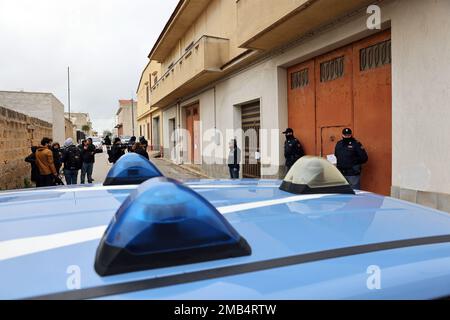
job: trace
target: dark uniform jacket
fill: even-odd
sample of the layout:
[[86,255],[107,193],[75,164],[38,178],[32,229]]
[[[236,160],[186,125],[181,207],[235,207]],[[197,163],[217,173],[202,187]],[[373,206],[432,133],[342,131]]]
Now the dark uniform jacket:
[[111,163],[115,163],[125,154],[124,149],[124,147],[120,144],[114,144],[111,149],[110,152],[110,161]]
[[305,155],[304,151],[301,144],[299,140],[295,138],[293,138],[289,140],[286,140],[284,148],[284,154],[286,161],[286,167],[290,168],[291,167],[301,158]]
[[361,175],[362,165],[368,162],[368,156],[366,151],[360,142],[353,138],[346,140],[342,140],[337,143],[335,150],[335,155],[337,159],[337,168],[341,171],[344,176],[356,176]]

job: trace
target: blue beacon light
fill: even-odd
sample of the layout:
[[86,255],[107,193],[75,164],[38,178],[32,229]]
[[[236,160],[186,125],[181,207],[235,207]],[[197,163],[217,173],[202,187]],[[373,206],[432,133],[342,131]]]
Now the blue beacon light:
[[231,258],[251,255],[251,249],[248,243],[210,203],[198,194],[186,186],[175,180],[163,177],[151,179],[138,187],[127,199],[118,210],[103,237],[97,250],[95,265],[96,272],[102,276],[195,263],[207,261]]
[[161,177],[163,175],[153,163],[147,159],[135,153],[127,153],[126,155],[122,156],[110,170],[105,180],[104,184],[105,186],[118,185],[136,185],[155,177]]

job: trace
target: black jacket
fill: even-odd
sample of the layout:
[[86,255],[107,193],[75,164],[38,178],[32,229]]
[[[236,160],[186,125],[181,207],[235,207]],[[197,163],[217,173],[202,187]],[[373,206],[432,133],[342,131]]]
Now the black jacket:
[[64,169],[67,170],[77,170],[81,169],[82,165],[82,154],[81,150],[77,146],[73,145],[70,146],[65,148],[63,151],[62,155],[61,160],[64,165]]
[[62,166],[61,155],[61,151],[58,149],[52,149],[53,156],[54,162],[55,167],[57,172],[59,173]]
[[26,160],[25,161],[31,165],[31,181],[36,183],[38,180],[40,174],[39,173],[36,163],[36,157],[35,152],[34,152],[24,159]]
[[301,158],[305,155],[304,151],[301,144],[299,140],[295,138],[291,138],[293,139],[286,140],[284,148],[284,154],[286,161],[286,165],[287,167],[291,167]]
[[341,171],[343,175],[348,176],[356,176],[361,174],[363,164],[367,163],[368,160],[368,156],[366,151],[360,142],[353,138],[348,140],[342,140],[337,143],[335,150],[335,155],[337,159],[337,168]]
[[112,142],[110,138],[109,137],[108,135],[106,138],[105,136],[104,143],[106,146],[111,146]]
[[110,159],[112,163],[116,163],[125,153],[125,152],[122,145],[120,144],[115,144],[111,147],[110,154]]
[[98,153],[94,145],[92,143],[91,145],[87,145],[87,149],[85,149],[85,146],[81,145],[80,146],[80,147],[82,158],[83,163],[95,163],[95,154]]
[[141,138],[140,140],[139,138],[139,141],[143,147],[145,151],[146,149],[147,151],[148,146],[148,142],[145,138]]
[[144,157],[149,160],[149,155],[147,151],[146,152],[143,148],[139,148],[134,151],[135,153],[140,155]]

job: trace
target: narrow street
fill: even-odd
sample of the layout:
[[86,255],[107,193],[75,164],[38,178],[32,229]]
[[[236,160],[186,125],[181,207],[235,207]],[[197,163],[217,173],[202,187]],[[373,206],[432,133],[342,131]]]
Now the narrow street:
[[[204,177],[197,174],[193,172],[187,170],[168,161],[161,159],[157,159],[153,158],[151,160],[161,171],[166,177],[177,179],[199,179]],[[108,173],[112,166],[108,161],[108,156],[106,150],[101,154],[97,154],[93,174],[94,183],[103,183]]]

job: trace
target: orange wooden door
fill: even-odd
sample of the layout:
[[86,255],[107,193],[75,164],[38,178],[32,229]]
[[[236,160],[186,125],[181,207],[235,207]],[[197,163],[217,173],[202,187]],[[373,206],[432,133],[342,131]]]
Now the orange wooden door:
[[306,154],[312,155],[316,154],[316,119],[315,96],[315,64],[314,59],[288,69],[288,104],[289,106],[288,111],[289,127],[293,129],[295,133],[295,135],[301,142]]
[[191,108],[187,108],[185,109],[186,117],[186,129],[187,133],[185,146],[187,146],[187,156],[186,160],[190,163],[192,163],[192,157],[193,151],[192,147],[193,135],[193,117],[192,110]]
[[201,163],[201,159],[200,152],[201,152],[200,139],[201,134],[200,131],[200,121],[199,106],[200,105],[196,104],[185,108],[186,118],[186,129],[188,133],[187,150],[188,154],[187,159],[191,164],[197,164]]
[[356,137],[365,147],[368,152],[369,162],[364,166],[362,178],[362,189],[385,195],[391,194],[392,176],[392,97],[391,74],[391,51],[390,44],[391,35],[388,31],[356,43],[353,48],[354,70],[354,124]]
[[200,144],[201,142],[200,138],[201,136],[200,119],[199,106],[197,105],[192,108],[193,126],[192,145],[191,147],[193,151],[193,159],[191,159],[192,162],[196,164],[201,164],[201,148]]
[[335,151],[336,144],[342,139],[342,131],[347,127],[345,126],[337,126],[333,127],[325,127],[321,128],[321,153],[323,157],[327,157],[329,155],[334,155]]
[[[351,127],[353,122],[353,99],[352,95],[353,61],[353,55],[352,46],[347,46],[320,57],[316,59],[315,67],[316,99],[316,115],[317,136],[322,137],[322,128],[333,127]],[[316,148],[316,154],[320,155],[325,157],[327,155],[322,153],[322,139],[319,139]]]

